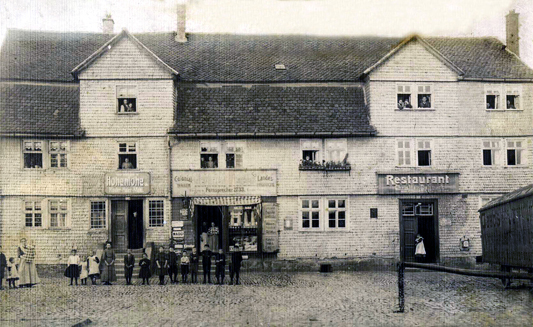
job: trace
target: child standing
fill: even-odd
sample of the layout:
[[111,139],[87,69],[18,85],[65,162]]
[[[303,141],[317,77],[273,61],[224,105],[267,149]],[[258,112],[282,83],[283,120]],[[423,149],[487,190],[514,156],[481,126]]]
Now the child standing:
[[92,285],[96,285],[96,279],[99,277],[100,273],[99,267],[100,261],[96,254],[96,250],[93,250],[92,254],[93,255],[88,258],[88,275],[91,279]]
[[8,271],[7,272],[7,280],[9,284],[9,288],[17,288],[15,284],[15,282],[19,279],[18,270],[15,263],[15,259],[12,257],[10,257],[9,260],[7,267]]
[[166,253],[164,251],[164,247],[161,246],[155,260],[156,264],[156,274],[159,275],[159,279],[160,281],[159,285],[164,285],[164,278],[167,272],[168,266],[168,261]]
[[88,263],[89,261],[86,256],[83,256],[82,260],[81,261],[81,270],[80,277],[81,285],[87,285],[88,271]]
[[198,267],[199,259],[196,248],[193,248],[192,251],[190,258],[190,263],[191,279],[191,283],[197,283],[198,281]]
[[217,284],[223,285],[222,284],[224,283],[225,273],[226,257],[224,253],[222,248],[221,248],[215,258],[216,268],[216,274]]
[[150,261],[147,257],[147,253],[142,253],[142,258],[139,263],[140,268],[139,277],[143,279],[142,285],[145,285],[145,281],[147,285],[151,285],[149,283],[149,278],[151,277],[150,266],[151,262]]
[[181,259],[181,267],[182,283],[186,283],[187,282],[187,278],[189,271],[190,258],[189,257],[186,250],[184,250]]
[[65,276],[69,278],[70,278],[70,286],[74,285],[73,284],[74,279],[77,286],[78,285],[79,271],[80,259],[78,255],[77,256],[77,252],[76,248],[71,250],[71,255],[69,256],[67,264],[68,266],[65,272]]

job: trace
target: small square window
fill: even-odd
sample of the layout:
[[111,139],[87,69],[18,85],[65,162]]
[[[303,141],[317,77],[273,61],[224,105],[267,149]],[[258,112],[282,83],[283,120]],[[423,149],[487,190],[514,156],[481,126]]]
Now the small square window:
[[378,208],[370,208],[370,218],[373,219],[377,219],[378,217]]

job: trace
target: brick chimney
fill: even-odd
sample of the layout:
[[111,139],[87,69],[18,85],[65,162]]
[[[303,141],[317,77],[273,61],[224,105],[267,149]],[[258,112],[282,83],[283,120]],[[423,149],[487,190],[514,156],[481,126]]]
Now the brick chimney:
[[183,4],[179,3],[177,7],[177,28],[176,32],[175,41],[180,42],[186,42],[187,40],[185,29],[186,27],[186,8],[187,10],[186,4]]
[[103,26],[103,33],[106,34],[114,34],[114,21],[111,16],[111,14],[106,14],[106,16],[103,20],[102,18]]
[[515,10],[511,10],[506,16],[506,41],[507,49],[519,56],[519,13],[516,13]]

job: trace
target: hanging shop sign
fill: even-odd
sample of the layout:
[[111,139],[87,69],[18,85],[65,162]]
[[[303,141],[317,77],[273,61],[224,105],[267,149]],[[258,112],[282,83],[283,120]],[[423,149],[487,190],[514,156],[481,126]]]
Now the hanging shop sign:
[[177,170],[172,172],[172,194],[174,197],[217,196],[277,196],[277,185],[276,170],[211,170],[200,169],[202,170],[189,170],[179,171]]
[[400,173],[383,174],[378,173],[378,194],[413,194],[436,193],[459,193],[459,173],[405,173]]
[[134,195],[149,194],[151,183],[150,174],[145,172],[114,172],[110,173],[106,173],[104,177],[104,193],[110,195]]

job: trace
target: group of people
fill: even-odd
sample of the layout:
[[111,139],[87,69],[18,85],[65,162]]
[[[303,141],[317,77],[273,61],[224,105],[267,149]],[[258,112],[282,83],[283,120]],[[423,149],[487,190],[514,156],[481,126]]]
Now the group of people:
[[[159,277],[159,284],[164,285],[167,274],[172,285],[178,283],[178,275],[181,274],[181,282],[186,284],[190,273],[192,283],[198,283],[199,262],[201,257],[203,270],[203,283],[211,283],[211,276],[212,258],[215,258],[215,273],[217,284],[223,284],[225,276],[226,256],[222,248],[216,253],[211,251],[209,244],[205,244],[200,255],[194,247],[189,255],[186,249],[180,254],[172,245],[167,253],[164,247],[160,247],[158,252],[155,256],[155,261],[152,270],[152,262],[143,251],[142,258],[138,263],[140,269],[138,278],[142,280],[142,285],[149,285],[152,272]],[[93,286],[96,282],[99,277],[104,285],[109,285],[117,280],[115,265],[116,257],[110,243],[107,243],[101,258],[97,258],[95,250],[92,256],[80,260],[76,249],[73,249],[68,259],[68,264],[64,275],[70,279],[70,285],[78,285],[78,279],[81,279],[81,285],[87,285],[87,279],[90,278]],[[230,260],[230,284],[233,284],[235,277],[235,282],[239,285],[240,271],[243,258],[239,245],[237,243],[231,252]],[[124,258],[124,272],[127,285],[132,285],[133,269],[136,263],[135,257],[129,248]]]
[[[412,109],[413,107],[412,105],[406,97],[406,99],[402,99],[400,98],[397,105],[399,110],[406,109]],[[431,108],[431,103],[429,98],[425,96],[424,95],[421,99],[419,98],[418,108]]]
[[10,289],[17,288],[32,287],[40,282],[37,272],[35,262],[35,245],[31,241],[29,245],[26,239],[22,238],[17,249],[17,258],[11,257],[7,259],[0,244],[0,290],[3,290],[3,279],[6,278]]
[[123,103],[120,105],[119,112],[136,112],[136,110],[134,106],[133,102],[128,102],[128,99],[123,99]]

